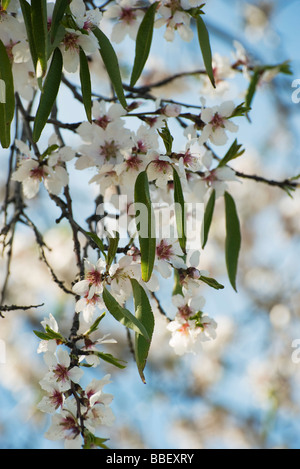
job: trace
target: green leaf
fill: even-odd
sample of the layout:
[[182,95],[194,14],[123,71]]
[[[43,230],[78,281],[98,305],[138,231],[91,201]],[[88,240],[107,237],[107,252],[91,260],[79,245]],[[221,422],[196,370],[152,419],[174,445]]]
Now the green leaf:
[[180,282],[180,275],[178,270],[176,269],[174,269],[174,284],[172,292],[172,296],[179,294],[183,296],[182,286]]
[[186,220],[185,205],[182,187],[179,175],[178,176],[177,170],[173,166],[173,174],[174,192],[175,214],[177,230],[178,237],[179,243],[183,253],[186,253],[186,236],[185,232],[186,224]]
[[201,49],[204,65],[208,76],[214,88],[216,87],[215,82],[212,65],[212,55],[208,31],[204,22],[200,14],[196,19],[198,36],[199,44]]
[[36,70],[37,58],[38,58],[33,32],[33,28],[31,14],[31,7],[29,3],[25,0],[20,0],[20,3],[23,17],[26,29],[29,46],[32,60],[34,67],[35,71]]
[[91,326],[84,334],[84,336],[88,336],[92,333],[96,331],[98,328],[99,324],[104,317],[105,317],[105,313],[102,314],[102,315],[97,318]]
[[58,340],[62,342],[65,342],[65,338],[59,333],[58,333],[53,330],[47,325],[46,324],[45,331],[45,332],[36,331],[36,330],[33,331],[37,337],[38,337],[42,340]]
[[245,101],[245,105],[248,107],[250,107],[255,94],[258,83],[261,76],[261,71],[257,70],[253,72],[253,74],[250,81],[248,89],[246,95]]
[[115,319],[125,326],[144,336],[149,341],[149,336],[146,329],[142,323],[127,309],[121,306],[115,299],[108,290],[104,286],[103,293],[103,299],[106,306],[109,311]]
[[56,98],[57,96],[61,80],[63,63],[62,55],[59,49],[60,48],[56,48],[53,54],[52,60],[46,77],[41,95],[40,100],[35,119],[34,123],[33,134],[33,138],[34,142],[37,142],[45,125],[50,114]]
[[202,244],[202,249],[204,248],[207,242],[208,238],[208,236],[211,224],[215,205],[215,201],[216,197],[215,194],[215,190],[213,190],[207,203],[205,209],[203,223],[203,228],[202,233],[203,237]]
[[111,266],[112,262],[113,262],[116,255],[120,237],[118,232],[116,232],[116,236],[114,237],[109,237],[109,246],[107,256],[107,269]]
[[104,245],[102,241],[95,233],[89,232],[85,232],[85,234],[93,240],[106,259],[107,259],[107,256],[105,250]]
[[224,288],[224,286],[218,282],[213,278],[208,277],[204,276],[201,275],[200,280],[207,284],[209,286],[215,289],[219,290]]
[[33,330],[34,333],[39,339],[44,340],[51,340],[51,337],[47,334],[45,332],[41,332],[39,331]]
[[166,149],[166,154],[169,155],[172,153],[172,146],[174,138],[173,137],[171,134],[166,120],[164,120],[165,125],[164,126],[161,130],[157,129],[157,130],[163,141]]
[[67,7],[70,3],[69,0],[56,0],[55,3],[52,16],[50,34],[50,38],[52,44],[54,42],[63,17]]
[[41,155],[40,158],[43,159],[48,158],[46,157],[50,155],[54,152],[59,148],[59,145],[53,144],[54,145],[50,145]]
[[96,27],[92,30],[97,39],[100,47],[100,53],[106,69],[108,74],[117,96],[122,106],[126,109],[127,107],[127,103],[124,94],[123,86],[117,57],[115,52],[108,38],[99,28]]
[[47,46],[47,37],[48,33],[47,26],[47,4],[46,0],[31,0],[31,12],[32,32],[37,58],[35,71],[38,79],[45,76],[47,68],[47,61],[48,57]]
[[4,11],[7,10],[7,9],[9,5],[11,0],[2,0],[1,2],[1,6]]
[[158,2],[155,2],[150,6],[145,15],[139,27],[136,40],[134,65],[132,70],[130,82],[130,86],[133,87],[139,78],[144,68],[146,62],[148,58],[151,46],[153,34],[154,22]]
[[116,358],[110,354],[97,351],[93,351],[93,354],[105,361],[121,369],[127,368],[126,367],[126,366],[121,363],[127,363],[123,360],[121,360]]
[[139,334],[135,334],[135,356],[138,369],[141,379],[145,384],[144,369],[146,364],[149,351],[155,323],[153,314],[149,300],[145,291],[141,285],[135,279],[131,279],[134,301],[136,318],[144,325],[146,329],[150,339],[149,341]]
[[231,195],[226,191],[224,195],[225,205],[226,231],[225,251],[227,271],[230,282],[235,291],[237,291],[236,286],[236,280],[238,261],[239,253],[241,244],[241,240],[240,225],[235,203]]
[[152,274],[155,259],[156,249],[155,226],[155,221],[153,209],[150,198],[149,183],[146,171],[142,171],[138,176],[135,183],[134,194],[134,199],[136,211],[139,211],[139,215],[141,219],[137,224],[137,214],[136,217],[136,223],[139,236],[139,240],[141,255],[141,263],[142,279],[144,282],[148,282]]
[[10,145],[11,134],[10,136],[11,125],[14,115],[15,106],[14,87],[14,83],[13,78],[12,69],[9,58],[7,54],[6,48],[0,39],[0,80],[2,80],[2,91],[4,96],[2,96],[4,102],[0,102],[0,141],[3,148],[8,148]]
[[91,86],[91,81],[89,67],[87,57],[81,47],[79,54],[80,62],[80,77],[81,87],[83,102],[87,118],[90,123],[92,120],[92,109]]
[[245,151],[244,149],[242,150],[240,150],[242,146],[242,145],[237,143],[237,139],[235,139],[231,146],[225,155],[219,163],[218,166],[219,167],[225,166],[228,162],[242,155]]
[[84,442],[83,449],[92,449],[95,447],[99,447],[103,449],[109,449],[104,443],[109,439],[97,437],[89,431],[90,430],[85,429],[84,434]]

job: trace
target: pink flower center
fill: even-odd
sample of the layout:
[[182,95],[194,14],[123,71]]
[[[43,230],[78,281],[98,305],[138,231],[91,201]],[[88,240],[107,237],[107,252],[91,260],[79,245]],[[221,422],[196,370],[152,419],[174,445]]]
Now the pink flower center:
[[50,397],[51,402],[52,402],[55,407],[55,409],[57,409],[63,405],[63,397],[62,393],[55,389]]
[[100,146],[100,155],[104,157],[106,161],[108,161],[112,158],[115,158],[117,154],[118,148],[118,146],[113,140],[108,142],[106,140],[104,145]]
[[91,284],[95,285],[99,285],[100,284],[102,280],[102,276],[100,272],[97,270],[92,270],[87,273],[86,278],[89,282],[91,286]]
[[64,429],[66,431],[66,435],[65,435],[67,439],[72,439],[76,437],[80,432],[78,428],[77,424],[74,418],[71,415],[64,418],[63,419],[60,423],[60,424]]
[[216,175],[215,170],[210,171],[209,174],[203,179],[208,183],[206,184],[210,185],[217,180],[218,180]]
[[158,158],[154,160],[153,163],[157,171],[160,172],[166,173],[169,167],[169,163],[167,161],[161,160]]
[[172,257],[173,253],[172,249],[172,245],[168,245],[164,240],[161,240],[160,244],[157,246],[156,251],[158,258],[164,260],[168,260]]
[[78,45],[78,37],[76,34],[72,33],[67,33],[64,38],[63,42],[65,46],[65,50],[70,50],[68,49],[74,50],[78,50],[79,46]]
[[30,173],[30,177],[34,179],[37,179],[41,181],[45,176],[45,171],[44,173],[43,167],[39,166],[38,167],[31,169]]
[[100,117],[94,122],[103,129],[105,130],[107,126],[111,121],[108,117],[108,116],[105,115]]
[[190,326],[189,326],[188,322],[187,322],[183,324],[181,328],[178,329],[179,332],[185,335],[188,335],[188,330]]
[[127,24],[131,24],[136,18],[135,11],[130,8],[122,8],[122,12],[120,18],[121,20],[126,22]]
[[136,156],[132,156],[126,160],[126,163],[127,169],[138,170],[140,165],[142,162],[143,161]]
[[54,370],[54,373],[57,378],[57,381],[61,381],[64,382],[68,379],[69,369],[64,366],[60,364],[58,364]]
[[224,120],[222,116],[216,112],[210,122],[211,126],[212,124],[213,130],[214,130],[220,127],[224,128]]
[[87,304],[96,305],[98,303],[99,299],[100,298],[98,294],[94,294],[92,298],[88,298],[89,292],[87,292],[84,297],[86,301]]
[[186,319],[191,316],[192,312],[191,308],[187,305],[185,305],[179,308],[178,309],[179,314],[185,319]]
[[147,147],[145,143],[141,140],[140,139],[137,143],[137,151],[138,151],[142,153],[146,153],[147,151]]

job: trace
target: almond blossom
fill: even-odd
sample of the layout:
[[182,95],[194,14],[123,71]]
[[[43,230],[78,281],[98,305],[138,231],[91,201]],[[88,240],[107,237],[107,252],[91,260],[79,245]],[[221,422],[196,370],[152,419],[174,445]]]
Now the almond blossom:
[[143,10],[139,9],[138,6],[139,4],[137,0],[117,0],[116,4],[112,5],[109,5],[107,9],[104,13],[104,18],[117,20],[112,29],[111,36],[111,40],[117,43],[122,42],[124,38],[128,35],[131,39],[135,40],[136,38],[137,32],[144,15]]
[[170,346],[174,348],[175,353],[178,355],[182,355],[186,353],[196,353],[201,345],[201,342],[214,339],[216,338],[216,333],[217,323],[211,318],[203,314],[201,310],[205,304],[205,299],[201,296],[196,296],[189,294],[185,296],[178,294],[172,297],[173,304],[177,307],[177,312],[175,318],[167,325],[167,329],[173,334],[169,342]]
[[154,150],[148,153],[148,155],[151,161],[147,169],[147,173],[149,181],[155,181],[156,186],[164,189],[167,185],[167,183],[173,179],[172,161],[170,157],[166,155],[160,155],[157,151]]
[[[223,145],[227,143],[228,137],[226,131],[234,132],[238,132],[238,126],[231,121],[230,118],[232,115],[235,108],[235,105],[233,101],[226,101],[221,104],[211,107],[204,108],[201,112],[201,120],[205,123],[198,141],[200,145],[205,143],[209,140],[216,145]],[[202,100],[203,105],[206,103]]]
[[92,166],[99,167],[106,163],[113,164],[121,163],[123,160],[123,154],[131,148],[131,131],[128,129],[124,129],[122,124],[119,122],[113,122],[105,130],[98,126],[94,125],[92,131],[93,132],[91,142],[81,145],[79,149],[82,156],[80,156],[79,160],[84,159],[84,163],[80,168]]
[[207,151],[202,158],[202,162],[204,166],[204,173],[199,180],[194,183],[194,187],[196,191],[199,191],[199,193],[206,193],[210,194],[212,190],[215,190],[216,198],[223,196],[228,187],[227,182],[234,181],[239,181],[233,169],[228,166],[213,167],[213,156],[211,152]]
[[53,441],[64,440],[64,449],[81,449],[83,443],[83,439],[81,435],[80,425],[76,417],[77,413],[77,406],[75,400],[70,398],[66,400],[66,405],[63,410],[59,413],[55,413],[52,417],[51,424],[45,435],[46,438]]
[[181,256],[183,256],[183,253],[180,247],[178,239],[161,239],[157,240],[156,249],[156,256],[155,267],[164,278],[169,278],[172,274],[173,270],[172,266],[178,269],[183,269],[187,267]]
[[168,41],[173,41],[175,36],[175,31],[177,31],[182,39],[187,42],[191,41],[193,37],[193,32],[190,26],[191,16],[186,12],[184,10],[181,5],[181,2],[177,0],[163,0],[159,5],[157,13],[162,16],[156,20],[154,25],[157,29],[165,25],[166,29],[164,34],[164,38]]
[[46,188],[50,193],[57,195],[61,192],[62,188],[66,186],[69,180],[67,171],[65,167],[65,162],[70,161],[75,155],[74,151],[69,147],[58,148],[58,145],[53,144],[53,137],[50,138],[48,142],[49,145],[44,154],[38,158],[32,155],[32,153],[28,146],[22,141],[16,140],[15,144],[24,157],[20,160],[19,165],[13,174],[12,179],[22,183],[23,190],[25,197],[30,198],[35,197],[39,190],[40,184],[42,180]]
[[71,388],[71,382],[79,383],[84,371],[77,366],[70,367],[71,363],[69,353],[65,350],[59,349],[55,355],[49,351],[44,354],[44,359],[50,370],[46,375],[41,383],[43,385],[48,382],[49,383],[57,383],[58,387],[61,392],[65,392]]

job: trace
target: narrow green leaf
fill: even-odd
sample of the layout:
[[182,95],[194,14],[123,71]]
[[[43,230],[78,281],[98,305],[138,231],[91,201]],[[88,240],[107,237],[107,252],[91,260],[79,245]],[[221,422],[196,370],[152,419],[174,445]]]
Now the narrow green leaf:
[[92,109],[91,86],[91,81],[89,67],[87,58],[83,50],[80,47],[79,59],[80,57],[80,77],[81,87],[83,102],[87,118],[90,123],[92,120]]
[[99,325],[101,321],[105,316],[105,313],[102,314],[102,315],[98,317],[90,327],[84,334],[84,336],[89,336],[89,335],[97,330]]
[[49,335],[44,332],[33,330],[34,333],[39,339],[44,340],[50,340],[52,339]]
[[37,58],[38,58],[35,43],[33,32],[32,20],[31,15],[31,7],[29,3],[25,0],[20,0],[20,3],[23,17],[26,29],[27,36],[31,55],[32,61],[34,66],[34,70],[36,70]]
[[38,79],[45,76],[47,68],[47,61],[48,57],[47,46],[47,37],[48,33],[47,28],[47,4],[46,0],[31,0],[31,11],[32,33],[34,41],[37,56],[36,69],[36,75]]
[[173,169],[173,173],[174,193],[175,215],[176,221],[177,231],[179,243],[183,253],[186,253],[186,229],[185,231],[186,225],[186,218],[184,197],[181,183],[180,178],[174,166]]
[[237,143],[237,139],[236,138],[228,150],[225,155],[219,163],[218,166],[219,167],[225,166],[228,162],[242,155],[245,151],[244,148],[242,151],[241,149],[242,145]]
[[250,82],[246,95],[245,101],[245,105],[248,107],[250,107],[256,91],[257,85],[258,85],[261,74],[261,71],[257,70],[255,70],[251,78]]
[[116,255],[120,237],[118,232],[115,233],[116,236],[114,237],[109,237],[109,246],[107,254],[107,268],[109,268],[114,260],[114,259]]
[[226,231],[225,251],[227,271],[230,282],[235,291],[237,291],[236,286],[236,280],[238,261],[239,253],[241,244],[241,240],[240,225],[235,203],[231,195],[226,191],[224,195],[225,205]]
[[103,293],[103,300],[108,310],[112,315],[115,319],[125,326],[144,336],[149,341],[149,336],[146,329],[142,323],[127,309],[121,306],[108,290],[104,286]]
[[179,294],[183,296],[183,292],[181,283],[180,282],[180,275],[178,270],[176,269],[174,269],[174,284],[172,292],[172,296]]
[[59,28],[66,9],[70,2],[69,0],[56,0],[53,11],[51,23],[50,36],[51,43],[53,43],[57,34]]
[[134,194],[135,208],[139,213],[140,220],[137,223],[137,214],[136,217],[136,223],[139,236],[139,240],[141,255],[141,268],[143,281],[148,282],[151,276],[153,270],[155,258],[156,250],[155,225],[155,221],[153,209],[150,198],[149,183],[146,171],[142,171],[138,176],[135,183]]
[[145,383],[144,371],[146,364],[149,351],[155,323],[153,314],[149,300],[145,291],[141,285],[135,279],[131,279],[134,301],[136,318],[144,325],[146,329],[150,339],[149,341],[139,334],[135,334],[135,356],[138,369],[141,379]]
[[61,80],[63,63],[62,55],[59,49],[60,48],[56,48],[53,54],[52,60],[46,77],[40,99],[39,105],[37,111],[34,123],[33,134],[33,139],[36,143],[39,139],[42,131],[46,123],[51,111],[58,93],[59,88]]
[[15,105],[14,88],[14,84],[11,64],[9,58],[7,54],[6,48],[0,39],[0,78],[2,85],[2,98],[0,104],[0,141],[3,148],[8,148],[10,145],[10,135],[11,123],[13,119],[14,115]]
[[104,64],[108,74],[117,96],[122,106],[126,109],[127,107],[127,103],[124,94],[123,86],[117,57],[115,52],[108,38],[99,28],[96,27],[92,30],[97,39],[100,47],[100,53]]
[[149,55],[150,50],[152,41],[154,24],[155,15],[158,3],[159,2],[154,2],[148,9],[140,25],[135,43],[135,56],[130,82],[130,86],[133,87],[139,78],[143,70]]
[[106,259],[107,257],[105,250],[104,245],[102,241],[95,233],[89,232],[85,232],[85,234],[93,240]]
[[208,238],[208,236],[211,224],[215,205],[215,190],[213,190],[207,203],[205,209],[203,222],[202,233],[203,237],[202,244],[202,249],[204,248],[207,242]]
[[121,360],[114,357],[110,354],[97,351],[94,351],[93,354],[105,361],[121,369],[124,369],[126,366],[121,363],[127,363],[123,360]]
[[200,281],[202,281],[208,285],[209,286],[215,289],[219,290],[224,288],[224,286],[218,282],[214,278],[202,276],[200,277]]
[[169,156],[172,152],[172,146],[174,138],[173,137],[171,134],[166,120],[164,120],[164,124],[165,124],[163,128],[157,130],[159,134],[162,139],[165,146],[167,156],[168,154]]
[[199,44],[201,49],[204,65],[208,76],[214,88],[216,87],[215,82],[212,65],[212,55],[208,31],[204,22],[200,14],[196,19],[198,36]]

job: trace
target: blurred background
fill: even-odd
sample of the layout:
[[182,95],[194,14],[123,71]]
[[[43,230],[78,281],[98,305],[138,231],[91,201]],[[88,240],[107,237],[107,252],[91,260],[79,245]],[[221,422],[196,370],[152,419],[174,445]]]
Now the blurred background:
[[[300,352],[297,356],[300,340],[300,191],[288,193],[284,190],[243,178],[241,183],[233,183],[229,190],[236,200],[242,231],[242,244],[238,275],[238,294],[232,289],[227,279],[224,255],[225,224],[223,202],[218,200],[208,243],[201,255],[201,266],[225,286],[224,290],[203,289],[206,300],[205,311],[218,322],[218,336],[215,341],[204,344],[201,354],[177,357],[168,344],[169,338],[164,317],[156,310],[156,328],[145,373],[147,385],[141,382],[130,352],[125,329],[106,317],[102,333],[110,332],[119,343],[110,346],[107,351],[128,361],[126,369],[122,371],[103,362],[103,366],[86,371],[85,379],[100,378],[108,372],[112,382],[104,390],[114,395],[112,406],[116,419],[114,427],[104,429],[100,436],[110,438],[109,448],[191,449],[214,448],[300,448]],[[300,5],[298,1],[272,0],[266,1],[209,0],[204,7],[215,63],[232,63],[237,39],[255,63],[274,64],[290,60],[293,75],[279,75],[270,81],[262,82],[253,101],[250,122],[240,118],[238,140],[246,150],[243,156],[231,163],[233,168],[244,173],[259,175],[268,179],[283,180],[300,174],[300,105],[292,101],[292,81],[300,77],[299,30]],[[31,330],[41,328],[40,322],[51,313],[56,317],[63,331],[69,332],[74,307],[73,301],[53,283],[47,267],[40,260],[33,233],[28,227],[19,226],[15,234],[13,259],[10,265],[10,276],[6,286],[7,250],[0,260],[0,288],[5,289],[5,304],[44,304],[44,306],[26,311],[9,311],[0,322],[0,339],[5,346],[5,363],[0,363],[0,447],[21,449],[60,448],[62,444],[48,441],[43,435],[50,423],[49,417],[35,409],[42,396],[39,381],[46,371],[42,356],[36,353],[39,341]],[[60,279],[70,286],[76,273],[72,241],[67,223],[54,224],[60,213],[41,188],[39,196],[28,203],[31,215],[51,250],[47,252],[47,258]],[[176,72],[201,68],[202,62],[196,37],[189,45],[177,38],[171,44],[161,39],[164,31],[157,29],[154,35],[154,41],[145,76],[145,82],[155,82]],[[92,173],[75,170],[70,183],[77,221],[82,224],[93,211],[97,187],[87,185]],[[174,80],[171,86],[156,89],[157,95],[184,102],[198,103],[207,84],[202,78]],[[243,99],[243,92],[247,87],[247,78],[234,76],[232,80],[220,81],[214,100]],[[64,104],[58,116],[67,123],[84,120],[82,105],[74,100],[69,89],[61,87]],[[126,83],[135,44],[129,39],[116,47],[121,59],[123,76]],[[0,196],[2,205],[8,165],[8,153],[1,150]],[[96,58],[91,61],[94,85],[102,93],[103,68]],[[170,283],[164,282],[159,295],[162,306],[172,315],[169,295]],[[76,148],[76,135],[65,132],[64,141]]]

